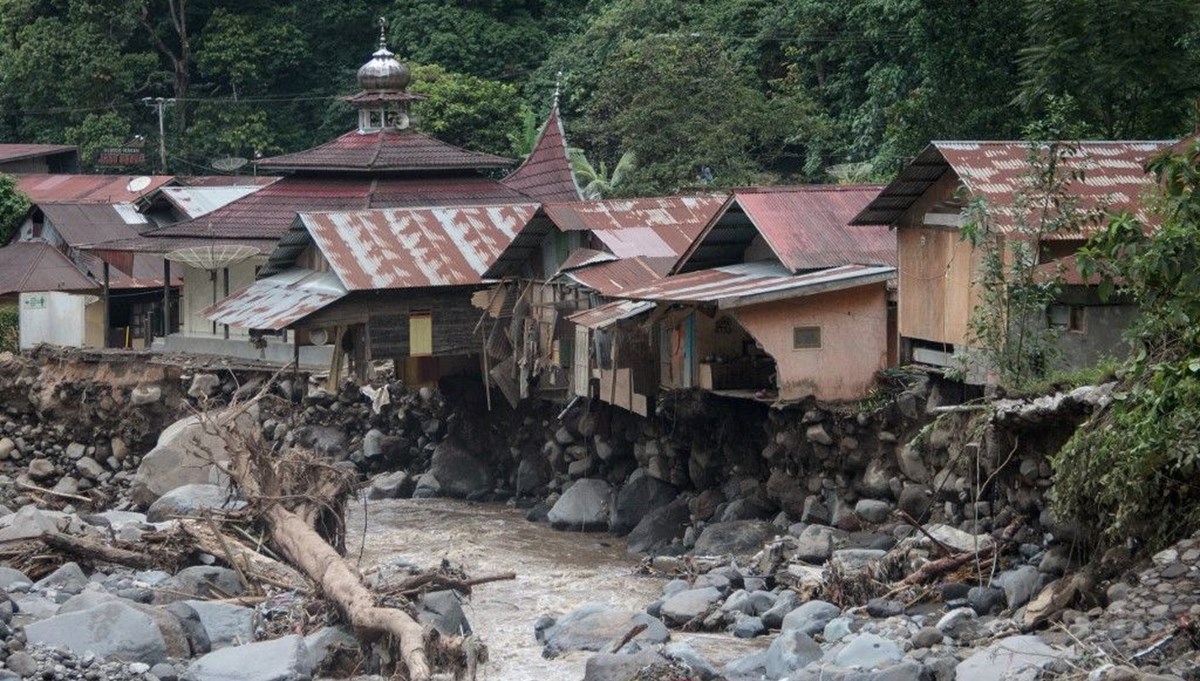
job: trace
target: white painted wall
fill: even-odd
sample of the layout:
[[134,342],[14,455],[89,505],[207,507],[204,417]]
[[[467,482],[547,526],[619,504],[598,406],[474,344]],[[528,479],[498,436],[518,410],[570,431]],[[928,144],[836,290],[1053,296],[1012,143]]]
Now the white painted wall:
[[[201,311],[213,304],[213,282],[209,271],[173,263],[172,268],[183,267],[183,283],[180,315],[181,325],[180,332],[183,336],[202,338],[224,338],[224,326],[218,325],[214,335],[212,322],[200,315]],[[233,293],[255,281],[256,269],[264,260],[260,258],[249,260],[229,267],[230,277],[229,293]],[[225,298],[223,273],[218,270],[216,274],[216,301]],[[248,330],[230,327],[230,338],[248,338]]]
[[89,300],[95,305],[102,305],[96,296],[56,292],[20,293],[19,299],[20,347],[25,350],[43,343],[72,347],[84,347],[86,338],[87,309]]

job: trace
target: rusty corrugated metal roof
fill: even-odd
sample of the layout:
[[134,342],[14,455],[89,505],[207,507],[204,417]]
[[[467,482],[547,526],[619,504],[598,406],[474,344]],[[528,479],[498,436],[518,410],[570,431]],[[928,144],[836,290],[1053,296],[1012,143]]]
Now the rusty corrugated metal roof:
[[13,242],[0,249],[0,295],[25,292],[72,291],[94,291],[100,288],[98,284],[89,278],[61,252],[51,245],[43,242]]
[[142,176],[123,175],[49,174],[21,174],[17,176],[17,188],[35,204],[46,202],[99,203],[129,203],[174,181],[174,176],[149,176],[149,185],[137,191],[129,191],[130,181]]
[[631,318],[649,311],[655,308],[656,304],[652,302],[624,300],[618,300],[593,308],[575,313],[569,316],[569,320],[577,325],[593,329],[604,328],[622,320]]
[[280,330],[346,296],[348,292],[336,274],[297,268],[283,273],[261,279],[201,311],[201,315],[214,322],[240,328]]
[[[1013,222],[1011,208],[1014,198],[1030,168],[1030,146],[1028,142],[1011,141],[960,142],[934,141],[924,150],[867,206],[851,222],[856,225],[893,224],[946,172],[953,172],[972,195],[985,198],[996,211],[998,224],[1002,227]],[[1103,205],[1113,210],[1128,210],[1146,218],[1141,205],[1142,194],[1153,187],[1153,178],[1143,170],[1146,159],[1174,142],[1170,141],[1087,141],[1078,143],[1078,152],[1063,161],[1070,170],[1082,171],[1084,179],[1070,182],[1068,192],[1079,197],[1082,209]],[[1067,235],[1066,238],[1079,238],[1083,235]]]
[[546,202],[579,201],[582,197],[574,176],[568,154],[568,146],[557,104],[555,104],[541,130],[532,151],[517,169],[503,179],[502,183],[538,201]]
[[793,272],[853,264],[876,265],[894,265],[896,261],[896,237],[889,230],[878,227],[849,226],[848,222],[877,195],[880,187],[869,185],[802,185],[737,189],[722,209],[680,258],[673,271],[683,272],[742,262],[749,247],[760,240],[781,263]]
[[379,208],[516,203],[528,201],[525,196],[487,177],[471,176],[411,178],[331,177],[287,176],[272,184],[197,219],[164,227],[151,233],[158,237],[205,237],[222,239],[260,239],[277,240],[287,232],[299,212],[349,211]]
[[654,257],[680,256],[719,210],[725,200],[724,196],[697,196],[693,197],[666,197],[610,200],[549,204],[544,207],[547,214],[561,231],[587,230],[610,251],[619,257],[649,256]]
[[513,160],[489,154],[466,150],[411,130],[401,131],[385,129],[376,132],[364,133],[352,131],[316,147],[303,151],[266,158],[256,161],[257,168],[275,171],[312,170],[319,171],[364,172],[467,170],[482,170],[511,167]]
[[721,308],[730,308],[777,300],[807,296],[829,291],[885,282],[895,276],[895,268],[851,265],[800,274],[795,274],[780,264],[767,262],[753,262],[719,267],[670,276],[649,286],[619,293],[619,298],[700,304],[714,304]]
[[159,191],[159,195],[177,209],[179,213],[189,219],[194,219],[213,212],[237,200],[262,189],[266,184],[216,185],[200,185],[176,186],[163,187]]
[[619,259],[613,254],[589,248],[577,248],[569,254],[559,268],[559,273],[604,262],[608,262]]
[[215,244],[230,245],[244,245],[257,248],[261,254],[269,254],[275,246],[276,239],[241,239],[197,237],[159,237],[152,234],[147,234],[122,239],[86,244],[79,248],[98,253],[108,252],[117,253],[126,253],[133,252],[160,255],[182,248],[201,246],[211,246]]
[[615,296],[624,291],[647,286],[661,279],[674,262],[674,258],[655,258],[637,257],[607,261],[563,271],[562,275],[607,297]]
[[87,244],[137,236],[143,230],[150,226],[149,220],[131,204],[81,203],[58,203],[44,202],[37,205],[48,221],[68,245],[75,247]]
[[391,209],[353,212],[303,213],[297,218],[348,290],[367,290],[472,285],[483,283],[482,275],[518,232],[538,211],[538,204],[443,208]]
[[[109,273],[109,286],[113,289],[157,288],[162,286],[163,258],[149,253],[124,253],[121,257],[109,258],[112,263]],[[97,283],[102,283],[104,255],[97,251],[77,251],[77,257],[81,265]],[[174,267],[172,273],[170,286],[182,286],[182,268]]]
[[78,153],[78,147],[71,145],[41,144],[11,143],[0,144],[0,162],[8,162],[48,156],[70,152]]

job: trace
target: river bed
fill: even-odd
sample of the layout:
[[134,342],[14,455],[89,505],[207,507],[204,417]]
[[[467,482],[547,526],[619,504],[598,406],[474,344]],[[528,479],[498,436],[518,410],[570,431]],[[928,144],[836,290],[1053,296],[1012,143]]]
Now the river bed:
[[[366,507],[366,541],[362,545],[362,569],[403,560],[424,567],[435,567],[443,558],[463,567],[474,577],[514,571],[517,580],[489,583],[477,587],[465,608],[470,624],[489,649],[489,659],[479,678],[495,681],[581,680],[589,652],[575,652],[550,660],[544,659],[534,635],[534,623],[541,615],[562,616],[590,601],[638,612],[659,596],[665,581],[657,577],[636,574],[637,558],[627,553],[623,540],[604,533],[560,532],[525,520],[522,511],[498,504],[480,504],[444,499],[370,501]],[[756,645],[720,634],[673,634],[674,640],[686,640],[716,663],[749,652]],[[348,513],[347,551],[353,558],[358,553],[364,527],[363,506],[355,505]]]

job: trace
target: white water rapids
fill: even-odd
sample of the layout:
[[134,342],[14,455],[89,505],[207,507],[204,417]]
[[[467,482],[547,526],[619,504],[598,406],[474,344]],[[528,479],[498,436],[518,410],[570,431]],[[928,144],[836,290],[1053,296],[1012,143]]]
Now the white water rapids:
[[[463,567],[474,577],[510,572],[516,573],[517,579],[479,585],[464,608],[472,627],[489,649],[489,659],[479,677],[488,681],[541,681],[549,679],[568,681],[582,679],[584,664],[591,653],[573,652],[551,660],[544,659],[534,635],[534,622],[543,614],[560,617],[588,602],[600,602],[631,611],[641,611],[661,594],[663,579],[635,574],[637,559],[626,552],[624,542],[605,533],[587,534],[555,531],[546,525],[526,522],[521,511],[496,504],[479,504],[443,499],[370,501],[366,508],[366,534],[361,569],[404,560],[424,568],[435,567],[443,558]],[[749,643],[723,635],[673,634],[673,640],[686,640],[716,664],[751,650]],[[363,506],[355,505],[348,514],[347,552],[356,559],[363,533]]]

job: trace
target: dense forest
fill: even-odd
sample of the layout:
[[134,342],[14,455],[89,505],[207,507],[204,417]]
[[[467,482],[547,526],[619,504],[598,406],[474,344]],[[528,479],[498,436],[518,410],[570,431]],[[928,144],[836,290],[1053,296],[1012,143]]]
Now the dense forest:
[[[1200,117],[1200,5],[1193,0],[590,0],[307,0],[0,0],[0,140],[78,143],[91,163],[99,150],[142,136],[149,152],[158,147],[158,112],[143,98],[174,97],[165,126],[169,173],[206,173],[215,158],[272,154],[311,146],[350,129],[355,118],[337,96],[354,92],[354,71],[373,51],[382,14],[391,48],[414,68],[415,89],[430,95],[416,113],[420,129],[467,147],[519,157],[528,148],[562,73],[562,106],[569,134],[613,193],[632,194],[685,190],[710,181],[719,185],[885,178],[931,139],[1014,138],[1053,109],[1074,136],[1100,138],[1171,138],[1192,131]],[[147,152],[147,170],[158,170],[157,154]],[[619,178],[610,172],[625,157]]]

